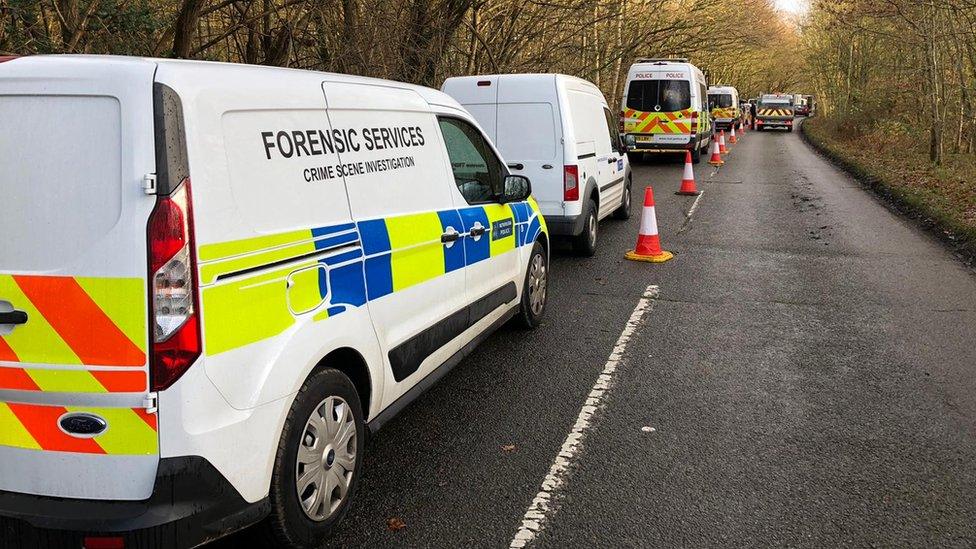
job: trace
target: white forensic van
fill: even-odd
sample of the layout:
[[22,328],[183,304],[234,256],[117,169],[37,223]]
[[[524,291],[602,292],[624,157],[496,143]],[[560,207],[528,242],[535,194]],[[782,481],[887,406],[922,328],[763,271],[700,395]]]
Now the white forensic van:
[[637,160],[645,153],[691,151],[693,162],[698,163],[710,144],[712,130],[706,96],[707,84],[703,73],[698,67],[682,59],[640,59],[630,67],[621,106],[620,126],[632,160]]
[[533,192],[552,234],[572,237],[574,249],[583,256],[595,254],[599,221],[612,214],[620,220],[630,217],[632,184],[629,162],[610,108],[599,88],[586,80],[559,74],[510,74],[457,77],[446,80],[441,89],[457,100],[476,118],[497,147],[513,172],[525,175],[532,181]]
[[40,56],[0,60],[0,453],[0,532],[14,540],[55,540],[69,547],[195,546],[261,520],[282,545],[313,548],[346,511],[362,470],[365,439],[462,359],[494,329],[515,316],[530,328],[539,322],[546,308],[549,238],[525,176],[511,174],[473,118],[457,102],[439,91],[389,81],[256,66],[101,56]]

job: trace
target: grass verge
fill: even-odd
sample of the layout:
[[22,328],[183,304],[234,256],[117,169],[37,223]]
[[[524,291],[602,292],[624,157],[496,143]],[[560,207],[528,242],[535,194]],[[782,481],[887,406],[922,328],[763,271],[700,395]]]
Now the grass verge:
[[976,156],[964,154],[947,154],[942,166],[931,165],[917,135],[901,135],[879,132],[855,134],[830,119],[819,117],[805,120],[800,131],[808,143],[883,198],[898,211],[915,219],[945,242],[971,266],[976,264]]

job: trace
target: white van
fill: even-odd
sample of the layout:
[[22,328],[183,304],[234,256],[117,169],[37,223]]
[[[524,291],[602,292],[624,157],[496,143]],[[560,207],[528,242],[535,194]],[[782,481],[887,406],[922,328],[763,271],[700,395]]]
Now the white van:
[[632,183],[629,163],[611,111],[601,91],[589,81],[561,74],[509,74],[449,78],[441,89],[456,99],[476,118],[509,163],[508,167],[515,173],[526,175],[532,182],[534,195],[553,235],[572,236],[575,250],[582,255],[591,256],[595,253],[599,220],[612,214],[620,220],[630,216]]
[[435,90],[387,81],[267,67],[103,56],[37,56],[0,62],[0,429],[0,530],[21,540],[62,537],[66,546],[194,546],[263,519],[281,544],[313,548],[348,509],[362,469],[365,439],[456,364],[494,329],[515,316],[529,327],[538,324],[546,308],[549,238],[524,176],[512,175],[472,117],[451,98]]
[[632,160],[637,160],[645,153],[678,152],[691,151],[693,162],[698,163],[710,144],[712,130],[706,96],[707,83],[702,71],[685,59],[640,59],[630,67],[621,106],[620,125]]
[[741,129],[741,113],[738,93],[736,88],[729,86],[713,86],[708,88],[707,92],[710,115],[715,126],[716,130],[720,130],[731,131],[733,124],[736,129]]
[[756,105],[755,118],[755,126],[758,131],[764,131],[771,128],[785,128],[792,133],[795,116],[795,112],[794,99],[792,95],[784,94],[763,94]]

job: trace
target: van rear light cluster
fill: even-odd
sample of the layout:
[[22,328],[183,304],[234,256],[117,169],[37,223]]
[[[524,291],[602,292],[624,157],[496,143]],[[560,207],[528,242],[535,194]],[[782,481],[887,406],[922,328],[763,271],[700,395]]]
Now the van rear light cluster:
[[152,390],[162,390],[170,386],[185,372],[201,353],[196,273],[190,180],[186,178],[171,195],[159,197],[148,222],[147,235],[149,255],[150,309],[152,332],[150,371]]
[[690,135],[696,135],[698,131],[698,112],[694,110],[691,114]]
[[619,118],[618,117],[619,123],[619,131],[620,133],[624,133],[625,129],[625,115],[624,111],[620,111]]
[[125,549],[125,539],[121,536],[85,536],[83,539],[83,549]]
[[564,168],[564,201],[575,201],[579,199],[579,170],[577,165],[566,165]]

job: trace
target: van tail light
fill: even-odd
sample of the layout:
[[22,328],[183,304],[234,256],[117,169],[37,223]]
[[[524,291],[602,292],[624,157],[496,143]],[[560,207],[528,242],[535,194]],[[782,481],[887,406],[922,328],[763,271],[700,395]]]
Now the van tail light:
[[158,197],[155,207],[150,216],[147,229],[147,239],[149,252],[150,312],[152,331],[150,373],[152,391],[164,390],[173,384],[201,354],[201,343],[197,291],[196,268],[190,180],[186,177],[171,195]]
[[0,63],[6,62],[18,58],[18,56],[0,56]]
[[699,113],[697,111],[693,111],[691,114],[690,135],[696,135],[698,132],[698,117]]
[[620,111],[618,121],[619,119],[619,132],[624,134],[625,130],[625,115],[624,111]]
[[566,165],[564,168],[564,201],[575,201],[579,199],[579,170],[577,165]]
[[125,539],[121,536],[85,536],[83,539],[83,549],[125,549]]

